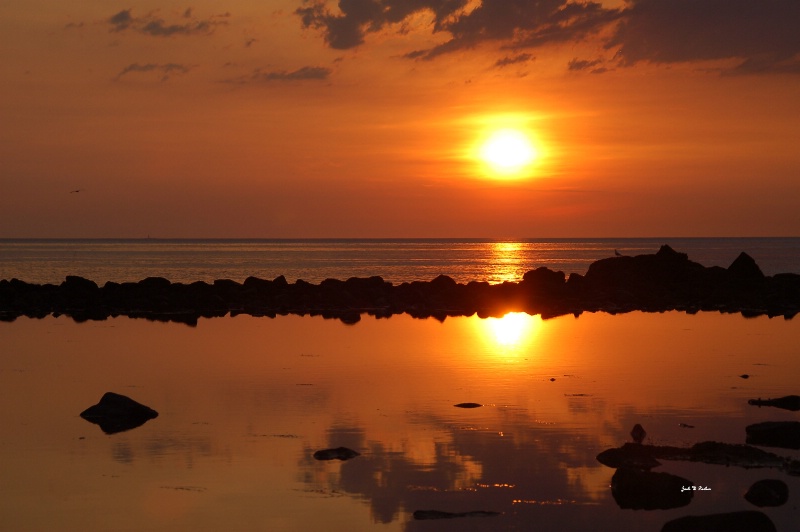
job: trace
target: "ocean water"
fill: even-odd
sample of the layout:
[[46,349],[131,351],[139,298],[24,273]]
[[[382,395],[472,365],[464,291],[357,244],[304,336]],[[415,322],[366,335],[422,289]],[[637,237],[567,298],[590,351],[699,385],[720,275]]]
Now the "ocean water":
[[16,278],[33,283],[61,283],[68,274],[82,276],[98,283],[136,281],[152,276],[164,277],[174,282],[212,281],[216,279],[231,279],[241,282],[250,275],[270,280],[283,274],[289,282],[301,279],[314,283],[330,278],[342,279],[378,275],[393,283],[430,280],[441,274],[447,275],[459,282],[484,281],[495,283],[520,280],[525,272],[543,266],[559,272],[584,274],[592,262],[619,253],[630,255],[654,253],[664,244],[689,255],[690,259],[706,266],[729,266],[742,251],[752,256],[767,275],[789,272],[800,273],[800,238],[612,238],[608,239],[534,239],[512,240],[460,239],[400,239],[384,240],[362,239],[252,240],[25,240],[13,239],[0,240],[0,279]]

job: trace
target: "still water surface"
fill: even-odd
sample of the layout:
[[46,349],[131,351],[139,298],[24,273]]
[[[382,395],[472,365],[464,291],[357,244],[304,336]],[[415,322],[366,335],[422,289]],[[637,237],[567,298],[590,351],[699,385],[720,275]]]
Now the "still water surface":
[[[613,471],[595,460],[597,453],[628,441],[632,425],[640,422],[649,433],[645,443],[683,446],[706,440],[745,443],[745,425],[764,420],[797,420],[799,413],[749,406],[746,399],[798,393],[800,322],[732,315],[634,312],[626,315],[590,314],[542,321],[539,317],[513,313],[501,319],[449,318],[443,322],[399,316],[380,320],[368,318],[353,326],[319,318],[288,316],[272,319],[243,317],[202,320],[196,328],[124,318],[78,324],[63,317],[0,323],[0,427],[0,523],[9,530],[408,530],[659,530],[664,522],[684,515],[755,509],[741,497],[754,480],[779,477],[790,486],[789,503],[765,511],[782,530],[791,530],[797,521],[800,479],[781,472],[666,461],[659,469],[711,488],[695,494],[690,506],[669,510],[621,510],[608,488]],[[108,390],[124,394],[157,410],[160,415],[139,428],[109,436],[77,415]],[[499,516],[416,522],[413,511],[431,509],[454,512],[480,510],[502,512]],[[346,445],[362,454],[346,462],[313,460],[315,450]],[[460,402],[482,403],[479,409],[454,408]],[[797,452],[767,448],[778,455],[797,457]]]

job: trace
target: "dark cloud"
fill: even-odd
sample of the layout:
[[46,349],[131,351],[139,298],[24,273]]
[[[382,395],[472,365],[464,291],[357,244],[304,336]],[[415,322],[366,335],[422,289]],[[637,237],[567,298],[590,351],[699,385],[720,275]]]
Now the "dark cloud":
[[[412,51],[402,56],[409,59],[433,59],[444,54],[472,49],[490,42],[501,49],[525,51],[552,44],[584,42],[594,38],[612,54],[619,65],[632,66],[643,62],[661,64],[714,60],[740,60],[739,65],[728,71],[732,73],[800,72],[800,0],[629,0],[623,8],[608,8],[600,2],[581,0],[484,0],[474,7],[465,0],[339,0],[338,11],[332,11],[325,0],[306,0],[296,12],[303,27],[318,30],[330,48],[349,49],[363,44],[367,35],[395,26],[401,34],[410,16],[422,12],[434,15],[430,32],[449,34],[450,38],[432,48]],[[606,67],[577,60],[569,65],[571,71],[606,72]],[[501,67],[511,64],[505,58],[497,61],[496,66]]]
[[523,53],[512,57],[507,56],[497,61],[495,64],[496,67],[504,67],[509,65],[528,62],[530,60],[534,58],[531,54],[527,53]]
[[132,73],[150,73],[154,72],[160,75],[160,81],[164,82],[168,80],[171,75],[180,75],[188,73],[195,66],[174,63],[158,64],[149,63],[145,64],[133,63],[124,68],[114,79],[118,80],[124,75]]
[[609,70],[604,66],[600,66],[604,64],[604,60],[600,59],[590,60],[581,60],[574,58],[573,60],[569,61],[567,66],[569,71],[587,71],[593,74],[599,74],[607,72]]
[[433,31],[440,31],[448,18],[461,11],[467,4],[467,0],[340,0],[338,4],[340,14],[333,14],[327,9],[324,0],[305,0],[304,6],[294,11],[301,19],[303,27],[321,30],[326,43],[333,49],[347,49],[355,47],[363,43],[366,34],[376,32],[389,25],[403,22],[410,16],[419,12],[426,11],[434,13],[434,24]]
[[601,4],[594,2],[566,2],[562,0],[485,0],[475,9],[467,11],[467,0],[339,0],[340,14],[332,14],[321,0],[313,0],[295,12],[301,17],[303,27],[319,29],[330,47],[340,49],[352,48],[363,43],[366,34],[379,31],[389,25],[403,21],[413,14],[424,11],[434,14],[433,32],[448,32],[452,39],[429,50],[413,52],[409,57],[428,58],[457,50],[472,48],[486,41],[504,42],[515,47],[533,47],[549,43],[580,39],[606,25],[618,17],[619,10],[603,8]]
[[331,69],[324,67],[306,66],[293,71],[278,70],[268,71],[257,69],[250,75],[226,80],[229,83],[239,84],[262,83],[311,80],[325,80],[329,78],[332,72]]
[[194,18],[192,9],[188,8],[182,15],[178,22],[170,23],[159,17],[154,13],[150,13],[141,17],[134,17],[130,8],[119,12],[108,19],[112,32],[121,32],[130,30],[152,36],[167,37],[175,35],[207,35],[213,33],[216,27],[227,24],[228,13],[217,15],[204,19]]
[[610,48],[619,48],[623,64],[630,65],[640,62],[669,63],[727,59],[742,59],[739,69],[743,72],[796,71],[800,65],[798,58],[800,51],[800,2],[795,0],[638,0],[633,0],[625,13],[625,17],[606,46]]

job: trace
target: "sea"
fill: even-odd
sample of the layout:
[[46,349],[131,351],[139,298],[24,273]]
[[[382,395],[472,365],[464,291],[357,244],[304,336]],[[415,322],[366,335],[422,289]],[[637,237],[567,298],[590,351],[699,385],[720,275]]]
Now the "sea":
[[527,271],[540,267],[562,272],[585,274],[592,262],[618,254],[633,255],[656,253],[662,245],[668,245],[701,265],[728,267],[742,251],[753,257],[766,275],[781,273],[800,273],[800,237],[698,238],[652,238],[486,239],[88,239],[0,239],[0,279],[18,279],[31,283],[60,283],[69,275],[80,276],[102,284],[108,281],[133,282],[149,277],[164,277],[173,282],[212,281],[218,279],[230,279],[240,282],[251,276],[270,280],[282,275],[290,282],[301,279],[315,284],[327,278],[343,279],[358,277],[380,276],[392,283],[430,280],[439,275],[448,275],[458,282],[485,281],[491,283],[518,282]]

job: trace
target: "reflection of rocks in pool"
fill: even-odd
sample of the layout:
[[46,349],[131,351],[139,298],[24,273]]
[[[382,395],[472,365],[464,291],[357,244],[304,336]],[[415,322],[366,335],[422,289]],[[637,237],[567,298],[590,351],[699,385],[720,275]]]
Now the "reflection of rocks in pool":
[[655,467],[646,465],[648,460],[653,461],[657,459],[690,461],[748,468],[773,468],[780,469],[794,476],[800,475],[800,461],[779,456],[749,445],[732,444],[710,441],[696,443],[691,447],[686,448],[669,446],[659,446],[631,443],[625,443],[622,447],[609,449],[600,453],[597,457],[598,461],[610,467],[620,467],[624,466],[642,468]]
[[414,512],[413,517],[417,520],[442,519],[446,519],[464,517],[488,517],[500,515],[500,512],[486,511],[451,512],[440,511],[436,510],[419,510]]
[[637,443],[642,443],[646,435],[646,432],[641,425],[637,423],[632,429],[630,434],[633,440]]
[[793,449],[800,449],[800,422],[789,422],[769,421],[747,426],[745,430],[747,435],[746,440],[746,444]]
[[762,406],[769,406],[794,411],[800,410],[800,396],[796,395],[789,395],[781,398],[761,400],[761,398],[757,399],[752,399],[748,401],[748,404],[761,407]]
[[464,402],[466,403],[459,403],[454,405],[455,407],[462,408],[477,408],[483,406],[482,404],[469,402]]
[[696,532],[700,531],[707,532],[776,532],[776,527],[767,515],[758,511],[741,511],[735,512],[697,516],[687,516],[667,522],[660,532]]
[[685,488],[693,485],[692,481],[667,473],[657,473],[639,470],[632,468],[624,467],[617,470],[613,476],[611,482],[612,495],[621,509],[643,509],[647,510],[676,508],[688,505],[692,501],[693,491]]
[[101,430],[107,434],[112,434],[132,429],[141,426],[147,421],[158,416],[156,411],[125,396],[111,392],[107,392],[102,397],[98,404],[92,406],[83,411],[80,416],[85,419],[100,426]]
[[752,485],[744,496],[747,501],[759,507],[771,507],[780,506],[786,503],[788,499],[788,487],[785,482],[777,479],[765,479],[756,482]]
[[313,456],[316,460],[332,460],[337,459],[342,461],[351,459],[360,455],[360,453],[345,447],[340,447],[336,448],[316,451]]
[[645,447],[640,445],[626,444],[627,447],[607,449],[596,456],[597,460],[602,464],[612,468],[628,467],[642,469],[650,469],[662,465],[659,461],[655,459]]

